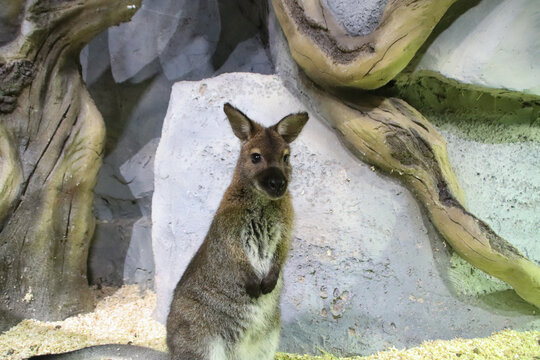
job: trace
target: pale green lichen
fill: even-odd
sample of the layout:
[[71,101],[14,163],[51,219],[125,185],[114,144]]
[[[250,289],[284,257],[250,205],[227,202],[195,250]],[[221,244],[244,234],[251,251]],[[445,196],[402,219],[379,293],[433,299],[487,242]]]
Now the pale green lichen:
[[450,267],[448,272],[448,276],[451,284],[455,291],[460,295],[475,296],[490,294],[511,289],[509,285],[498,279],[486,273],[471,265],[456,253],[453,253],[450,259]]
[[431,71],[420,71],[413,74],[405,72],[399,75],[394,82],[375,92],[385,96],[395,96],[401,98],[418,110],[434,125],[440,129],[455,129],[463,136],[469,139],[486,143],[504,143],[530,141],[540,142],[540,96],[501,89],[492,89],[474,85],[464,84],[445,77],[438,73]]

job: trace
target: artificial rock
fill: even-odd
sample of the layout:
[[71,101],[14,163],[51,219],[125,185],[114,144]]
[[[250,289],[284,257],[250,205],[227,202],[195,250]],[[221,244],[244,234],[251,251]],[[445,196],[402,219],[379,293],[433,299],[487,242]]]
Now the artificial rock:
[[330,9],[337,20],[347,31],[349,33],[353,35],[366,35],[370,33],[379,25],[381,16],[388,0],[326,0],[328,9]]
[[531,94],[540,95],[540,67],[537,62],[540,57],[540,48],[537,35],[540,31],[540,8],[536,0],[493,1],[483,0],[458,17],[431,42],[420,58],[415,71],[429,70],[437,72],[448,78],[467,84],[497,89],[506,89]]

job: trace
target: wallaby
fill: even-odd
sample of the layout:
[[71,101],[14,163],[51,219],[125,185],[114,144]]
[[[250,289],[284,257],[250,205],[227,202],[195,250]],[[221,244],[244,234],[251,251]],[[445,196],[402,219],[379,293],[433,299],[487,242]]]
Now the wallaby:
[[[281,329],[279,304],[282,287],[282,270],[289,249],[293,222],[293,209],[288,189],[291,173],[289,144],[297,137],[308,120],[308,116],[305,112],[288,115],[272,126],[267,128],[248,118],[244,113],[227,103],[224,110],[234,133],[241,141],[241,150],[232,181],[224,195],[204,241],[192,259],[175,289],[167,322],[167,343],[171,360],[267,360],[274,359]],[[104,345],[58,355],[49,355],[48,359],[97,359],[110,349],[114,350],[113,358],[166,359],[165,354],[138,347]],[[132,354],[122,356],[128,347]],[[89,355],[91,351],[98,353],[95,358]]]

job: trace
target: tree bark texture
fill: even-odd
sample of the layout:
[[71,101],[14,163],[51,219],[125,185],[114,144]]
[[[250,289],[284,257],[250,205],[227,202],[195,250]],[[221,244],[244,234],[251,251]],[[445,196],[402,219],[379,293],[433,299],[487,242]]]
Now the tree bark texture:
[[275,13],[288,41],[291,54],[295,60],[311,79],[320,84],[327,86],[344,86],[365,89],[379,88],[395,77],[410,61],[427,38],[446,11],[457,0],[389,0],[385,8],[378,26],[372,33],[362,36],[351,36],[337,21],[328,9],[317,0],[312,1],[294,0],[272,0]]
[[102,118],[87,91],[81,77],[78,56],[83,46],[101,31],[112,25],[129,20],[140,4],[140,0],[126,1],[91,0],[80,2],[63,0],[49,1],[29,0],[25,5],[21,30],[15,39],[0,49],[0,311],[16,318],[30,317],[47,320],[58,319],[91,309],[93,301],[90,295],[86,275],[88,249],[94,226],[92,210],[93,192],[101,162],[105,130]]
[[[363,94],[351,96],[345,91],[340,91],[339,98],[330,95],[307,79],[301,77],[307,96],[314,102],[314,106],[342,138],[347,147],[362,160],[400,179],[414,194],[427,211],[429,218],[448,243],[466,260],[483,271],[510,284],[523,299],[540,308],[540,267],[525,257],[511,244],[499,236],[485,223],[466,210],[462,191],[448,161],[445,141],[421,114],[402,100]],[[379,25],[370,35],[354,38],[344,34],[326,9],[300,0],[273,0],[274,9],[288,42],[292,56],[308,77],[324,88],[360,87],[366,89],[373,89],[386,83],[405,67],[447,9],[455,1],[397,0],[388,2]]]

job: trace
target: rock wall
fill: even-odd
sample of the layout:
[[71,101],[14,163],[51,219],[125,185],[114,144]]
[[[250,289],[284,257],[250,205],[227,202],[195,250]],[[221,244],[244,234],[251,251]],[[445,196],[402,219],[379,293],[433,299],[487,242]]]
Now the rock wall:
[[416,71],[429,70],[439,72],[444,76],[464,83],[499,89],[507,89],[532,94],[540,95],[540,68],[537,60],[540,56],[540,41],[537,35],[540,31],[540,8],[537,0],[516,0],[512,1],[494,0],[483,0],[460,16],[434,39],[424,53],[415,69]]
[[[311,113],[308,125],[292,147],[293,181],[291,186],[296,212],[296,225],[291,254],[285,270],[285,288],[282,301],[283,327],[281,351],[317,353],[321,349],[338,354],[368,354],[391,345],[398,347],[413,346],[429,338],[443,338],[484,336],[505,327],[534,328],[540,325],[533,308],[506,290],[506,285],[481,275],[474,277],[483,287],[465,282],[470,278],[470,268],[455,259],[425,218],[413,196],[397,182],[379,174],[352,156],[315,113]],[[156,267],[157,317],[163,321],[167,313],[172,291],[183,270],[202,241],[223,193],[231,178],[239,147],[222,111],[223,103],[230,102],[256,120],[268,125],[289,113],[306,109],[306,105],[285,87],[279,77],[237,73],[224,75],[196,82],[181,82],[174,85],[155,162],[155,188],[152,206],[152,234]],[[491,294],[477,298],[477,291]],[[459,272],[465,268],[469,270],[466,275]]]

